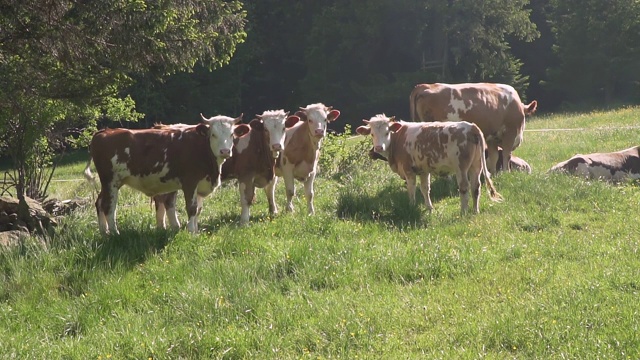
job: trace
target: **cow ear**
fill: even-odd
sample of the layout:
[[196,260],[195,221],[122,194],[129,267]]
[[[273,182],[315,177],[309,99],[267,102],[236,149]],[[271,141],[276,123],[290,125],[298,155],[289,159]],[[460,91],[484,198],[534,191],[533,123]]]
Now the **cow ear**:
[[248,133],[251,129],[251,128],[249,125],[245,124],[241,124],[234,127],[233,132],[236,137],[240,137]]
[[199,123],[196,128],[196,133],[202,136],[208,137],[209,129],[209,125],[208,125],[205,123]]
[[263,130],[264,128],[264,123],[259,119],[253,119],[249,124],[249,126],[253,129],[259,130]]
[[303,111],[298,111],[294,114],[299,117],[301,121],[306,121],[308,120],[305,112]]
[[370,134],[371,130],[372,129],[368,126],[358,126],[360,127],[356,128],[356,133],[360,135],[365,135],[365,136]]
[[236,118],[235,119],[234,124],[238,124],[242,123],[243,117],[243,113],[242,113]]
[[397,122],[392,122],[389,127],[391,131],[396,132],[401,129],[403,125],[401,123]]
[[285,122],[285,128],[289,128],[293,126],[301,120],[299,116],[296,115],[292,115],[288,117]]
[[328,113],[327,117],[327,121],[330,122],[336,120],[340,115],[340,111],[338,110],[332,110]]

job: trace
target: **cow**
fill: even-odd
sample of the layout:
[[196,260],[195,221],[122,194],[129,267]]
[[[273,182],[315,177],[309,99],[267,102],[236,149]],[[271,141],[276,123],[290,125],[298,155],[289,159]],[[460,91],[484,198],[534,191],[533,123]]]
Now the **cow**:
[[379,114],[368,120],[362,120],[366,124],[357,128],[356,132],[361,135],[371,135],[373,139],[374,151],[386,157],[391,169],[406,181],[410,203],[415,205],[416,176],[420,177],[420,186],[427,208],[431,212],[433,207],[430,197],[430,174],[447,175],[455,173],[457,179],[461,202],[461,214],[466,214],[468,210],[469,189],[473,193],[474,212],[479,214],[480,185],[481,175],[485,175],[485,182],[492,201],[501,201],[502,197],[496,190],[491,180],[484,155],[485,141],[482,132],[477,125],[467,122],[409,122],[395,121],[395,117],[390,118],[383,114]]
[[[221,171],[221,182],[237,179],[240,198],[241,209],[240,225],[248,224],[250,217],[250,205],[254,202],[255,194],[255,188],[264,188],[275,176],[274,170],[275,162],[281,152],[285,147],[285,130],[296,124],[301,119],[296,115],[291,115],[283,110],[268,110],[259,115],[249,123],[251,130],[241,137],[235,139],[231,157],[223,163]],[[164,214],[166,210],[175,213],[176,192],[153,196],[156,208],[157,227],[165,228]],[[179,227],[179,223],[170,222],[172,227]],[[273,213],[274,209],[270,207],[270,212]]]
[[313,202],[314,192],[313,185],[316,174],[322,140],[326,135],[327,125],[339,117],[341,111],[317,102],[301,108],[296,114],[302,120],[292,127],[286,130],[285,147],[276,161],[275,173],[276,177],[265,187],[270,209],[274,213],[278,212],[274,197],[275,187],[279,177],[283,177],[285,183],[287,200],[286,209],[291,212],[293,211],[293,198],[295,194],[295,187],[294,178],[304,183],[308,214],[313,215],[315,211]]
[[510,160],[513,152],[522,142],[525,125],[525,115],[532,115],[537,110],[537,101],[533,100],[530,104],[526,105],[522,103],[518,94],[512,86],[492,83],[474,83],[452,84],[436,83],[432,84],[419,84],[415,86],[410,95],[410,112],[412,121],[467,121],[475,124],[483,131],[489,152],[489,171],[493,174],[497,172],[496,165],[498,158],[498,146],[502,147],[504,152],[502,168],[510,172]]
[[549,172],[562,172],[589,178],[608,180],[615,182],[622,181],[626,179],[640,179],[640,146],[636,146],[621,151],[605,153],[594,153],[586,155],[578,154],[567,160],[559,163],[552,167]]
[[[90,169],[91,162],[94,162],[101,184],[101,189],[95,204],[101,233],[119,234],[116,222],[116,210],[119,190],[123,185],[127,185],[150,196],[176,191],[181,189],[185,196],[188,219],[187,229],[193,233],[198,232],[197,217],[201,210],[203,197],[213,192],[220,184],[220,173],[223,162],[232,156],[233,136],[241,136],[249,131],[248,125],[240,124],[242,117],[233,118],[221,115],[207,118],[201,114],[202,122],[196,126],[187,126],[174,128],[133,130],[120,128],[112,129],[103,129],[95,133],[90,144],[90,158],[83,173],[90,180],[94,179]],[[171,221],[178,223],[177,217],[174,213]]]

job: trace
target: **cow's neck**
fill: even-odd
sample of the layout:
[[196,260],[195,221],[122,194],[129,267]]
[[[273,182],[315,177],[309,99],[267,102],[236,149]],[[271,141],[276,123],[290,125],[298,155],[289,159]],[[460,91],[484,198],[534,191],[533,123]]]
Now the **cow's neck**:
[[306,122],[300,127],[304,127],[301,130],[305,131],[306,135],[313,150],[316,151],[320,149],[322,142],[322,138],[317,137],[312,134],[311,129],[308,124],[308,122]]

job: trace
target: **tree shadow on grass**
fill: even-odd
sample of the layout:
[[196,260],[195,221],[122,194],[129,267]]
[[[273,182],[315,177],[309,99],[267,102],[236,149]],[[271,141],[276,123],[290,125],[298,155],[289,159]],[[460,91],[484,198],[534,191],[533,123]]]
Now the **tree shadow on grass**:
[[[416,191],[416,205],[410,205],[406,186],[399,186],[389,183],[373,196],[369,195],[364,189],[345,187],[339,196],[337,204],[337,215],[343,219],[354,219],[358,221],[368,221],[383,222],[395,227],[422,227],[428,225],[428,218],[424,218],[422,214],[426,209],[422,195],[418,187]],[[451,180],[447,177],[432,177],[431,190],[430,196],[435,208],[441,199],[458,195],[456,180]]]
[[93,260],[95,265],[103,264],[101,266],[115,267],[120,266],[127,269],[133,268],[137,265],[146,261],[147,258],[164,250],[169,241],[174,238],[177,232],[176,230],[167,230],[152,228],[140,230],[142,229],[121,229],[119,235],[108,235],[99,240],[99,244],[94,255]]

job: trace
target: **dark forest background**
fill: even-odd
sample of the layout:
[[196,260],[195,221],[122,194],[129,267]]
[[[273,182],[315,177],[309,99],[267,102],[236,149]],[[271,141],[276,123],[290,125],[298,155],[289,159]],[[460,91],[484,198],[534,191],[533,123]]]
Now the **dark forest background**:
[[616,106],[625,103],[637,103],[640,99],[640,5],[632,0],[372,0],[248,0],[243,2],[247,12],[246,41],[239,45],[229,64],[215,71],[198,66],[191,72],[178,73],[161,82],[142,78],[127,91],[136,102],[139,111],[145,114],[144,126],[157,122],[196,122],[199,113],[253,116],[267,109],[293,110],[313,102],[322,102],[340,109],[343,115],[333,128],[337,130],[345,123],[358,124],[360,120],[381,112],[408,118],[408,95],[415,84],[429,82],[501,82],[513,85],[520,93],[524,101],[539,100],[539,111],[546,112]]

